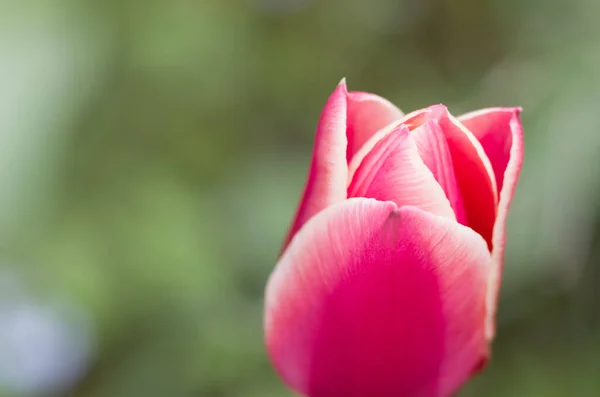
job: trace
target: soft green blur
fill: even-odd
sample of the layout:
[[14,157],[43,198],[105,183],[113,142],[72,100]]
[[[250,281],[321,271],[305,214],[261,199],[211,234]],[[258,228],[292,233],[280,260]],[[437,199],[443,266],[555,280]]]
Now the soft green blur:
[[[491,364],[460,396],[595,397],[600,395],[600,153],[600,26],[600,3],[595,0],[252,0],[115,0],[97,1],[0,2],[0,277],[10,281],[0,282],[0,308],[41,308],[58,316],[71,330],[64,348],[80,358],[66,361],[54,342],[44,348],[35,336],[40,326],[18,328],[0,319],[0,346],[22,344],[34,363],[47,357],[50,364],[34,373],[39,381],[13,381],[30,367],[0,357],[0,396],[147,397],[262,397],[291,396],[269,365],[262,342],[262,294],[304,182],[319,112],[340,78],[346,77],[350,89],[378,92],[406,111],[442,102],[455,114],[487,106],[523,106],[527,158],[509,222],[509,241],[497,339]],[[67,381],[44,380],[45,369],[67,366]],[[7,340],[3,328],[32,331],[14,331]]]

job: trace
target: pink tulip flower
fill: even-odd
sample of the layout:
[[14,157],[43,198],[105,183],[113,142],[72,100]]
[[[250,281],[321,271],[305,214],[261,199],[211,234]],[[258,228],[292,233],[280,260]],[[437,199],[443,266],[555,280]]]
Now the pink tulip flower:
[[494,336],[494,323],[506,238],[505,224],[523,161],[523,137],[518,108],[488,108],[455,118],[444,105],[436,105],[405,115],[387,100],[370,93],[348,92],[343,79],[327,102],[318,123],[312,160],[306,186],[282,254],[266,286],[264,327],[267,350],[278,373],[292,389],[308,397],[445,397],[451,395],[489,360],[489,346]]

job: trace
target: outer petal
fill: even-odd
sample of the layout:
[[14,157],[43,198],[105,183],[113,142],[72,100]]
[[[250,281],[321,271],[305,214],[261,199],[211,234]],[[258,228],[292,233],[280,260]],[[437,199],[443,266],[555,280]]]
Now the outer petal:
[[458,119],[461,123],[470,130],[480,143],[487,155],[493,168],[499,193],[501,193],[504,179],[504,175],[511,157],[511,149],[513,145],[513,136],[516,134],[522,137],[522,129],[519,117],[522,108],[489,108],[461,115]]
[[417,145],[408,128],[401,126],[394,131],[380,140],[366,156],[357,170],[348,189],[348,197],[363,197],[374,198],[381,201],[392,201],[399,206],[412,205],[434,214],[440,215],[455,220],[455,215],[448,199],[432,173],[421,159]]
[[490,280],[490,284],[488,300],[488,338],[493,338],[495,330],[495,316],[506,243],[506,222],[509,210],[524,159],[523,134],[522,126],[518,116],[521,110],[520,108],[492,108],[470,113],[460,117],[461,122],[472,131],[481,143],[493,166],[500,193],[498,208],[498,213],[493,233],[493,249],[492,253],[494,266]]
[[412,118],[407,116],[405,123],[415,128],[429,120],[437,120],[445,135],[451,155],[457,182],[462,195],[468,225],[484,237],[490,249],[492,248],[492,237],[498,201],[496,183],[492,167],[481,145],[471,132],[449,113],[446,107],[442,105],[436,105],[428,108],[426,112],[416,112]]
[[376,132],[387,125],[403,117],[403,113],[397,107],[387,100],[374,94],[362,92],[350,92],[348,95],[348,107],[347,130],[348,143],[347,152],[347,160],[349,163],[352,157],[361,146]]
[[282,257],[267,285],[265,308],[265,328],[268,351],[282,377],[296,390],[311,397],[396,397],[400,396],[423,397],[449,396],[479,367],[487,352],[483,326],[486,288],[490,258],[484,239],[469,228],[411,207],[397,208],[393,203],[364,199],[350,199],[325,210],[314,217],[299,231]]
[[347,90],[345,80],[342,80],[328,100],[321,115],[317,128],[310,169],[304,192],[298,208],[296,216],[284,243],[284,249],[293,236],[308,219],[329,206],[346,199],[346,191],[348,172],[346,157],[347,137],[346,139]]

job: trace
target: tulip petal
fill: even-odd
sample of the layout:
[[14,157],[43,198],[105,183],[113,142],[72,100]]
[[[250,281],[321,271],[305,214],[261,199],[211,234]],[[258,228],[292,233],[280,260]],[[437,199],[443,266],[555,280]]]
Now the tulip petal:
[[387,125],[403,117],[403,113],[396,106],[386,99],[374,94],[363,92],[349,92],[348,97],[347,130],[348,143],[347,150],[347,161],[350,162],[351,158],[373,134]]
[[284,244],[284,249],[293,236],[308,219],[329,206],[346,199],[346,190],[348,175],[346,156],[347,139],[346,135],[347,107],[347,90],[345,80],[342,80],[328,99],[320,118],[317,128],[311,164],[306,186],[297,211],[295,219],[289,231]]
[[452,160],[457,183],[460,188],[466,214],[467,225],[483,236],[491,251],[492,245],[492,237],[498,201],[496,183],[492,167],[488,158],[480,143],[466,127],[450,114],[444,105],[435,105],[430,107],[424,112],[420,111],[415,113],[413,117],[407,117],[405,123],[415,128],[429,120],[437,120],[445,135]]
[[415,116],[421,113],[429,112],[429,109],[422,109],[404,116],[404,117],[387,125],[376,132],[359,148],[350,161],[348,167],[349,173],[348,184],[350,184],[357,169],[360,165],[365,157],[379,141],[398,128],[403,125],[409,128],[409,130],[415,129],[414,127],[405,123],[406,120],[415,118]]
[[524,155],[523,130],[519,118],[520,108],[492,108],[466,114],[460,117],[460,121],[475,135],[482,145],[493,166],[498,186],[500,192],[497,217],[493,233],[493,249],[492,253],[494,266],[490,279],[490,284],[488,298],[488,316],[487,327],[488,338],[492,339],[495,332],[495,317],[506,243],[506,223],[509,210],[523,163]]
[[453,221],[410,207],[397,208],[393,203],[359,198],[347,200],[326,209],[314,217],[298,232],[281,258],[267,285],[265,305],[265,336],[269,354],[281,376],[297,391],[311,397],[343,396],[348,397],[438,397],[451,395],[487,359],[487,346],[484,335],[485,295],[490,259],[485,241],[474,231]]
[[495,174],[498,190],[500,193],[502,190],[504,175],[511,156],[511,151],[514,134],[522,135],[522,130],[518,116],[521,111],[521,108],[489,108],[461,115],[458,119],[461,123],[472,132],[481,144],[489,159]]
[[463,225],[467,225],[467,220],[461,193],[455,177],[452,159],[444,133],[436,120],[430,120],[414,130],[411,135],[415,139],[420,156],[446,194],[456,216],[457,221]]
[[417,145],[408,128],[401,126],[394,131],[378,141],[359,166],[348,189],[348,197],[363,197],[372,198],[382,201],[392,201],[399,206],[411,205],[432,213],[452,219],[456,219],[454,212],[447,197],[430,170],[421,159]]

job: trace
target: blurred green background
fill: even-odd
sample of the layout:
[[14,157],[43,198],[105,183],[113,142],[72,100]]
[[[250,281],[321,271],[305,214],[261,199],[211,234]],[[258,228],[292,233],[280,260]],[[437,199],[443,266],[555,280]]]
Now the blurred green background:
[[522,106],[526,138],[526,160],[511,216],[505,279],[493,360],[489,368],[463,391],[461,396],[600,396],[600,123],[600,25],[600,3],[595,0],[245,0],[0,1],[0,329],[0,396],[147,397],[260,397],[291,396],[272,371],[262,344],[262,293],[305,180],[315,128],[321,108],[339,80],[346,76],[350,88],[383,94],[406,112],[442,101],[456,114],[487,106]]

